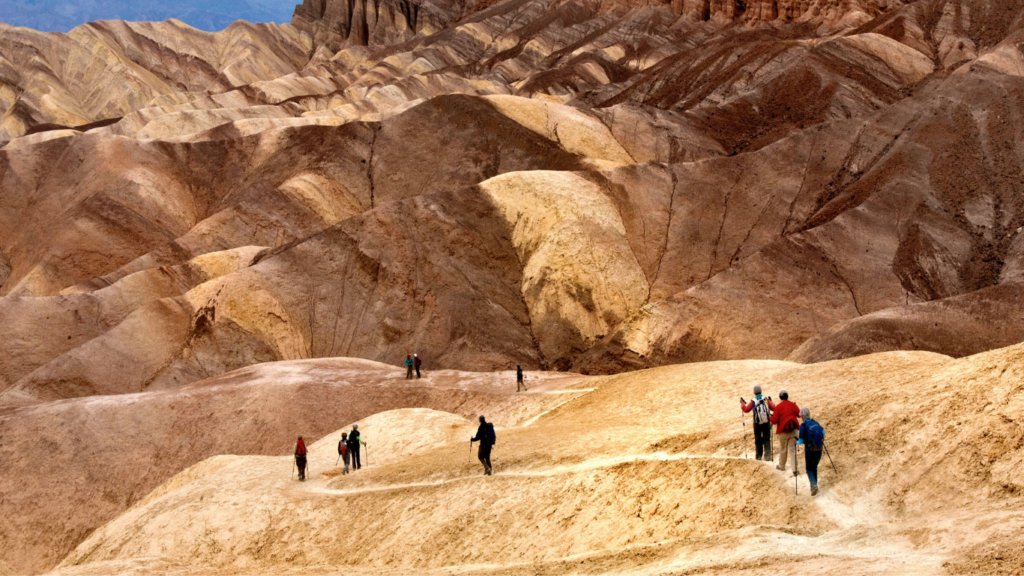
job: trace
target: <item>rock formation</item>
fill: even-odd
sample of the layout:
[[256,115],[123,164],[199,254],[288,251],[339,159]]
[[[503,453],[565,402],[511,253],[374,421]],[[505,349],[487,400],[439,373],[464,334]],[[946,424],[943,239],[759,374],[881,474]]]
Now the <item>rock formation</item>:
[[[780,370],[779,384],[826,380],[830,370],[870,374],[859,383],[893,395],[896,384],[873,380],[892,371],[930,391],[921,373],[967,366],[981,375],[991,354],[960,364],[930,353],[961,357],[1021,343],[1024,207],[1019,142],[1024,141],[1024,7],[997,1],[763,0],[584,1],[306,0],[288,25],[235,24],[218,33],[201,32],[179,23],[95,22],[60,36],[0,25],[0,426],[4,500],[0,504],[0,571],[121,571],[128,562],[159,573],[189,564],[177,551],[149,550],[115,525],[159,537],[149,513],[198,526],[209,520],[178,512],[222,473],[245,482],[220,503],[240,502],[252,483],[269,485],[271,460],[201,460],[220,454],[278,456],[300,420],[312,438],[387,409],[430,408],[470,417],[484,408],[520,424],[576,394],[558,388],[518,401],[496,392],[497,372],[523,367],[599,374],[709,360],[745,361],[698,383],[714,390]],[[277,570],[285,556],[271,545],[268,563],[234,564],[221,554],[248,559],[214,527],[210,554],[197,564],[207,571]],[[555,568],[596,545],[583,538],[501,555]],[[738,447],[738,438],[673,423],[651,437],[684,452],[688,436],[709,438],[704,455]],[[394,366],[415,351],[431,370],[462,370],[424,387],[410,386],[376,362]],[[955,442],[955,454],[914,438],[906,447],[922,470],[950,458],[1001,458],[961,451],[953,430],[928,429]],[[625,414],[583,399],[558,422],[618,422]],[[1013,455],[975,497],[986,507],[1012,492]],[[397,570],[440,570],[440,555],[418,557],[399,547]],[[883,498],[892,514],[928,512],[920,502],[939,493],[907,488],[909,506]],[[422,474],[390,469],[384,483],[435,478],[437,454],[424,456]],[[884,477],[890,487],[922,479],[862,468],[848,486]],[[18,492],[12,484],[36,470],[65,480]],[[992,569],[976,546],[952,570]],[[691,472],[683,460],[648,476],[653,484]],[[647,376],[592,380],[624,394]],[[702,538],[707,527],[692,523],[658,537]],[[388,560],[355,558],[353,571],[383,570]],[[175,473],[200,465],[140,505],[147,494]],[[554,446],[545,457],[581,462],[574,449]],[[130,434],[136,444],[113,464],[118,439]],[[754,472],[723,464],[714,480]],[[782,490],[769,476],[753,476],[758,489]],[[461,559],[468,567],[497,561],[482,554]],[[828,515],[813,518],[822,534],[836,527]],[[880,448],[859,446],[857,458],[879,458]],[[341,569],[335,556],[317,558],[326,571]],[[749,515],[736,529],[753,530],[764,520]],[[829,416],[856,427],[845,407]],[[93,531],[139,504],[108,531]],[[691,518],[712,512],[697,506],[678,513]],[[182,527],[188,547],[203,539]],[[552,489],[523,484],[541,499]],[[997,398],[978,387],[978,403]],[[430,423],[465,425],[438,415]],[[805,511],[796,499],[779,509]],[[1001,443],[1017,436],[1005,423]],[[849,572],[874,568],[839,562]],[[648,538],[624,527],[623,538]]]
[[[175,24],[94,23],[61,37],[7,28],[1,45],[5,146],[0,153],[0,260],[4,350],[0,355],[0,384],[5,402],[166,388],[266,360],[348,355],[392,363],[415,347],[445,367],[490,370],[515,364],[601,373],[681,361],[750,358],[829,359],[868,350],[921,349],[960,355],[1018,341],[983,317],[1019,310],[1012,289],[985,292],[999,302],[965,312],[963,297],[1014,280],[1020,255],[1019,164],[1011,145],[1020,138],[1021,58],[1013,19],[987,3],[965,8],[971,17],[954,24],[952,3],[684,3],[653,4],[510,1],[485,4],[405,1],[361,4],[309,0],[296,9],[294,26],[238,24],[213,35]],[[978,336],[966,347],[943,338],[900,337],[892,312],[915,303],[939,303],[928,312],[951,335],[973,322]],[[869,330],[858,318],[888,317]]]

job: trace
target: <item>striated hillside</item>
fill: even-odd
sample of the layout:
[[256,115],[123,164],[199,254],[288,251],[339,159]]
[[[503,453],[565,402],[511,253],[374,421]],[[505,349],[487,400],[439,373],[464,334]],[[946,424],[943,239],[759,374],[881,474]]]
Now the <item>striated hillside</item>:
[[1,46],[4,147],[0,154],[0,339],[0,384],[5,402],[172,387],[256,362],[345,355],[393,363],[415,348],[434,366],[487,370],[524,365],[602,373],[682,361],[759,358],[817,361],[891,349],[922,349],[961,356],[1022,341],[1017,283],[1021,259],[1020,156],[1022,79],[1016,6],[991,3],[915,2],[903,4],[647,4],[511,1],[487,4],[306,2],[297,8],[292,26],[238,24],[213,35],[175,24],[95,23],[62,37],[6,28]]
[[[286,25],[235,23],[219,33],[203,32],[178,22],[95,22],[55,35],[0,24],[0,465],[0,573],[471,572],[762,572],[766,563],[789,571],[874,573],[1019,572],[1019,370],[1024,314],[1024,5],[996,0],[813,1],[745,0],[604,1],[305,0]],[[790,493],[792,478],[738,457],[744,447],[734,401],[755,383],[789,390],[822,416],[843,464],[818,501]],[[359,419],[375,437],[378,460],[358,477],[338,478],[325,462],[338,429]],[[499,476],[478,484],[462,438],[481,411],[500,425]],[[297,432],[316,440],[313,482],[300,487],[287,480],[289,446]],[[427,380],[406,383],[398,366],[413,351],[424,358]],[[353,532],[331,528],[361,522],[372,538],[353,554]],[[510,392],[517,363],[532,375],[530,394]],[[503,527],[492,548],[477,540],[486,525]]]

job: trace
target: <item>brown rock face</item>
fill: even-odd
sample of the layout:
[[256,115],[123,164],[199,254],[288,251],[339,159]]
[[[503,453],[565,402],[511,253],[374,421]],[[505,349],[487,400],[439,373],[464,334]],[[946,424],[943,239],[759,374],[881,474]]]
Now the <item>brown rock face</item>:
[[[944,4],[814,3],[557,4],[516,0],[492,4],[307,2],[296,9],[296,28],[241,25],[210,35],[175,24],[97,23],[64,37],[17,30],[1,48],[20,95],[6,106],[10,141],[0,153],[0,290],[2,399],[15,402],[171,387],[262,361],[345,355],[391,362],[415,348],[446,367],[488,370],[518,364],[602,372],[699,359],[785,358],[810,341],[819,360],[832,351],[886,348],[892,340],[827,344],[849,321],[884,310],[967,295],[1017,278],[1020,164],[1009,145],[1021,136],[1018,32],[991,7],[978,5],[966,26],[951,25]],[[55,62],[71,53],[90,73],[69,77]],[[931,343],[926,349],[959,355],[961,348]],[[85,93],[89,84],[128,90]],[[1013,335],[975,340],[1006,344]],[[46,65],[25,67],[30,52]],[[99,60],[99,46],[114,60]]]
[[431,34],[449,26],[465,15],[475,11],[476,3],[459,0],[432,1],[416,0],[362,0],[355,2],[335,0],[304,0],[296,7],[292,22],[295,27],[309,34],[317,44],[336,50],[346,46],[384,46],[402,43],[419,34]]

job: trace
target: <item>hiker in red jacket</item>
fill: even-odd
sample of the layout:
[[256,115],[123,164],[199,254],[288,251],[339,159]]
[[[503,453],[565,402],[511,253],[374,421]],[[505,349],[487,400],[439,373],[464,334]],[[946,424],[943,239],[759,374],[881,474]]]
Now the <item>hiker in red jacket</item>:
[[343,432],[338,445],[338,451],[344,462],[344,466],[342,474],[348,474],[350,469],[350,462],[351,456],[347,444],[348,444],[347,433]]
[[300,435],[298,438],[295,450],[295,460],[298,468],[300,481],[304,481],[307,463],[307,450],[302,436]]
[[[790,444],[794,442],[799,425],[798,417],[801,411],[796,404],[788,400],[788,393],[785,389],[779,392],[781,402],[777,404],[770,419],[771,423],[777,425],[776,432],[779,443],[779,449],[780,457],[777,469],[785,471],[789,452]],[[797,453],[794,445],[792,454],[793,458],[794,474],[797,474],[796,463]]]

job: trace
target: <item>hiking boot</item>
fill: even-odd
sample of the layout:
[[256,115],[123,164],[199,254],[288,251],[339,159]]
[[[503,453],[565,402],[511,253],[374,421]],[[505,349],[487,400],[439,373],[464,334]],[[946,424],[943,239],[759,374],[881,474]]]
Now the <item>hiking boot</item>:
[[776,469],[781,471],[785,471],[785,468],[781,467],[780,465],[776,465]]
[[819,490],[818,486],[812,486],[811,491],[811,495],[813,496],[818,494]]

